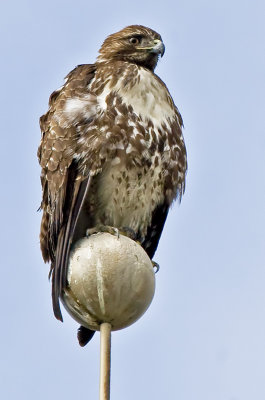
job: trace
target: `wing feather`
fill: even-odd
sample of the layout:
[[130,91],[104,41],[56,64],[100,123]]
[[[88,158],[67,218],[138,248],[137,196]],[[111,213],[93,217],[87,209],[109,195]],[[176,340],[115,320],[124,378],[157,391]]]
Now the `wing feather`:
[[168,213],[169,209],[169,205],[165,203],[158,206],[157,207],[154,211],[152,215],[152,219],[150,224],[147,230],[147,234],[146,235],[143,242],[141,243],[143,248],[144,248],[150,258],[151,259],[152,259],[157,248],[163,229]]
[[53,268],[53,277],[52,275],[53,289],[52,295],[54,312],[57,319],[62,320],[62,317],[59,304],[59,299],[63,290],[67,284],[67,274],[69,254],[76,225],[82,206],[84,200],[90,184],[90,177],[87,177],[85,180],[81,181],[72,180],[72,185],[69,185],[68,193],[71,193],[71,187],[73,190],[72,198],[70,201],[70,212],[65,214],[66,215],[65,222],[61,229],[58,237],[55,260]]
[[[60,90],[56,91],[50,96],[49,105],[49,111],[41,117],[40,122],[42,138],[38,153],[39,162],[42,168],[41,182],[43,189],[43,196],[41,206],[43,213],[40,236],[40,241],[43,257],[46,262],[51,261],[52,289],[53,306],[55,317],[62,321],[59,300],[63,289],[67,283],[67,268],[70,249],[77,221],[85,196],[89,189],[90,182],[89,171],[85,174],[80,172],[80,166],[75,158],[78,135],[78,124],[84,124],[83,115],[74,115],[75,121],[68,119],[71,113],[65,113],[67,99],[80,98],[84,95],[89,95],[88,84],[94,78],[95,70],[95,65],[82,65],[75,68],[66,78],[66,83]],[[94,112],[93,103],[94,99],[92,95],[90,100],[87,104],[86,110],[92,122]]]

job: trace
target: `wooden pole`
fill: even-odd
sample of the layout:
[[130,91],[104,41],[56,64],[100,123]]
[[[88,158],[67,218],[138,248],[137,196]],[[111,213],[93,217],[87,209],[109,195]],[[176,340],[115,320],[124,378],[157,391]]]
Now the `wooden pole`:
[[100,386],[99,395],[100,393],[99,400],[110,400],[110,372],[111,350],[111,324],[107,323],[102,323],[100,326]]

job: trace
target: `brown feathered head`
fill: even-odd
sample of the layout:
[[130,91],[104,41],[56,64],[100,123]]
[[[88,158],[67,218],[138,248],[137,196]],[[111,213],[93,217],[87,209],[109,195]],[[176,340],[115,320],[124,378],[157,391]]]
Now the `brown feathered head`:
[[151,29],[140,25],[131,25],[116,33],[109,35],[104,42],[99,52],[97,63],[104,63],[116,61],[123,61],[133,63],[147,68],[151,70],[154,70],[158,60],[159,55],[163,56],[165,48],[160,35]]

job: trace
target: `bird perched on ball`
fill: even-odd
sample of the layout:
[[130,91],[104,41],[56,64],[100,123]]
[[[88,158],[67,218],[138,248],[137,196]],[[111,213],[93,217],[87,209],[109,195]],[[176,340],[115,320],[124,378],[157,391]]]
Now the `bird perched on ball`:
[[[154,256],[170,206],[177,197],[181,199],[185,186],[185,177],[187,166],[186,151],[182,133],[182,118],[165,84],[154,72],[159,56],[163,56],[165,49],[161,36],[150,28],[138,25],[131,25],[107,37],[99,51],[99,56],[94,64],[79,65],[68,74],[62,87],[51,94],[49,101],[49,111],[40,118],[42,137],[38,152],[38,156],[41,167],[41,180],[43,195],[41,205],[43,211],[40,234],[40,245],[44,261],[51,263],[53,309],[56,318],[62,321],[60,306],[60,298],[67,285],[67,268],[71,246],[88,232],[121,230],[140,242],[150,258]],[[86,344],[94,333],[81,326],[77,335],[81,345]]]

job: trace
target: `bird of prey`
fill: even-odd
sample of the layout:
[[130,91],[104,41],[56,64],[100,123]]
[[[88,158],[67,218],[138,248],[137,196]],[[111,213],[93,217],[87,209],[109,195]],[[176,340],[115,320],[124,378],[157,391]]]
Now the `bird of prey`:
[[[107,37],[99,51],[99,56],[94,64],[79,65],[68,74],[62,87],[50,95],[48,112],[39,119],[42,136],[38,152],[38,156],[41,167],[41,181],[43,194],[41,208],[43,212],[40,233],[40,245],[44,261],[51,263],[53,309],[56,318],[62,321],[62,315],[60,309],[60,298],[67,285],[67,270],[69,254],[72,244],[85,235],[88,229],[102,230],[114,228],[126,232],[133,232],[134,239],[140,243],[151,259],[155,253],[170,206],[177,196],[180,200],[184,190],[187,165],[185,146],[182,133],[182,118],[165,84],[154,72],[159,56],[163,56],[165,49],[161,36],[150,28],[138,25],[131,25]],[[90,340],[94,332],[80,326],[78,333],[79,342],[82,347]]]

